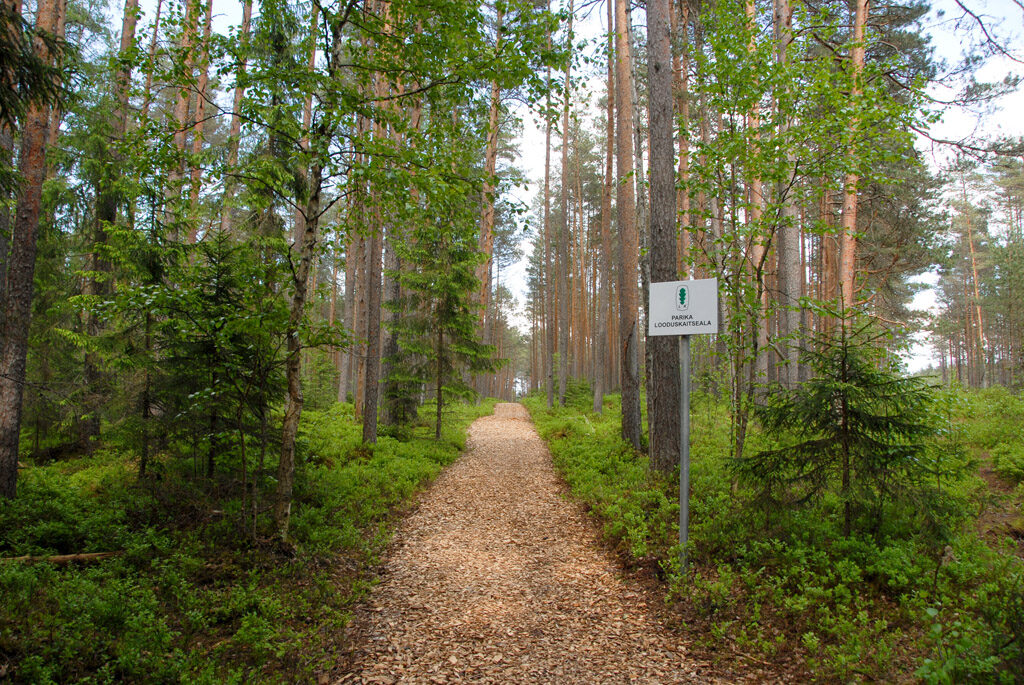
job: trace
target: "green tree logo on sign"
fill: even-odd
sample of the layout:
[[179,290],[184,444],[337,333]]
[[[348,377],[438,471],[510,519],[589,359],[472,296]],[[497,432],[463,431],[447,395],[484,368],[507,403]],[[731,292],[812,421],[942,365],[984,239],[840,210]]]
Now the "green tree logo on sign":
[[679,287],[677,291],[676,302],[676,309],[680,311],[684,311],[688,310],[689,302],[688,287],[684,285]]

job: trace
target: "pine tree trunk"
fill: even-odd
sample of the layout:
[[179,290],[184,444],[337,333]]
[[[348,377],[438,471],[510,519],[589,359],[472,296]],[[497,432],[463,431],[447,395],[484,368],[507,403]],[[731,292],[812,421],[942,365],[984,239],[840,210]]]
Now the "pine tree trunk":
[[975,375],[977,379],[977,387],[987,387],[987,377],[985,371],[985,338],[982,314],[976,255],[973,239],[973,225],[970,212],[971,208],[967,203],[966,184],[963,188],[964,214],[966,221],[967,237],[970,259],[973,289],[974,313],[977,323],[977,331],[976,342],[978,349],[978,363]]
[[[100,181],[96,196],[92,240],[93,244],[88,258],[90,274],[83,283],[83,295],[91,299],[109,292],[106,275],[110,273],[110,264],[100,256],[107,239],[107,229],[117,221],[118,208],[123,199],[119,191],[122,163],[121,155],[117,149],[127,129],[129,88],[131,79],[130,52],[134,48],[138,6],[137,0],[125,0],[119,54],[121,68],[116,72],[114,98],[117,104],[111,123],[111,138],[113,145],[106,150],[110,162]],[[83,420],[79,423],[79,441],[84,449],[91,450],[100,432],[99,410],[106,393],[102,386],[103,379],[97,353],[88,350],[84,355],[83,378],[85,388]],[[87,306],[85,314],[85,333],[94,340],[100,334],[100,323],[93,306]]]
[[[768,240],[764,233],[762,223],[764,200],[763,180],[755,173],[748,181],[748,194],[749,222],[757,233],[753,240],[751,266],[760,305],[753,315],[755,350],[755,359],[753,369],[755,376],[754,380],[764,381],[768,374],[768,345],[769,337],[768,314],[768,290],[766,286],[766,271],[768,252]],[[757,50],[754,38],[756,28],[756,5],[754,0],[746,0],[746,13],[751,35],[748,51],[753,53]],[[756,102],[752,105],[748,120],[748,127],[753,130],[756,144],[760,143],[760,105]]]
[[436,411],[435,434],[435,440],[440,440],[442,429],[443,401],[443,393],[444,369],[443,365],[444,353],[444,335],[443,328],[439,326],[438,331],[436,355],[437,359],[436,372]]
[[[377,438],[381,361],[381,330],[382,290],[381,286],[382,272],[381,255],[385,221],[379,209],[379,198],[383,196],[380,188],[373,188],[371,195],[373,205],[373,219],[369,236],[366,268],[368,285],[367,312],[367,358],[364,395],[363,438],[364,443],[376,444]],[[391,92],[382,72],[374,75],[374,97],[381,102]],[[378,122],[373,125],[373,137],[381,141],[390,136],[384,124]],[[381,3],[381,14],[385,22],[384,30],[387,34],[391,30],[387,23],[391,4],[386,1]]]
[[[0,303],[4,303],[7,301],[7,274],[10,255],[11,217],[6,201],[10,199],[5,191],[0,197]],[[0,165],[9,166],[13,164],[14,158],[14,131],[4,123],[0,122]],[[20,16],[22,9],[21,0],[0,0],[6,5],[13,16]],[[3,317],[6,306],[0,305],[0,331],[5,330]]]
[[[800,326],[799,300],[800,292],[800,271],[802,267],[800,256],[799,230],[795,200],[796,154],[787,140],[791,121],[788,113],[781,113],[778,133],[786,150],[786,180],[777,185],[778,201],[781,205],[777,252],[778,266],[778,288],[781,310],[779,316],[779,336],[789,338],[798,334]],[[792,8],[789,0],[775,0],[775,23],[777,46],[777,61],[781,68],[788,68],[789,46],[793,42],[792,29]],[[785,362],[780,371],[780,380],[784,386],[793,387],[797,383],[799,354],[797,340],[787,339],[783,344]]]
[[[498,127],[501,93],[498,82],[495,80],[490,83],[490,97],[487,134],[484,159],[484,178],[481,199],[479,249],[485,258],[476,268],[476,277],[479,284],[478,301],[481,306],[480,337],[486,342],[486,335],[491,289],[490,275],[492,270],[495,212],[495,187],[492,180],[496,170],[499,132]],[[499,54],[502,42],[502,25],[504,14],[502,8],[497,8],[496,25],[495,53]]]
[[[7,275],[6,300],[2,303],[4,308],[2,338],[0,342],[0,498],[14,498],[16,490],[18,451],[29,332],[42,191],[46,173],[46,151],[50,120],[50,106],[34,104],[28,108],[24,121],[19,159],[20,188],[16,205]],[[37,7],[36,29],[53,33],[64,0],[40,0]],[[32,42],[36,54],[45,61],[51,60],[46,43],[36,37]]]
[[144,122],[149,118],[149,114],[152,102],[152,87],[156,61],[156,52],[157,50],[163,0],[157,0],[157,5],[148,50],[148,66],[146,70],[146,78],[143,95],[143,101],[140,120]]
[[[550,119],[546,117],[544,178],[543,197],[543,225],[545,258],[544,279],[546,320],[545,325],[546,346],[545,377],[548,407],[553,407],[555,388],[554,381],[555,367],[556,325],[554,289],[552,285],[554,266],[551,259],[550,183],[551,124]],[[546,82],[550,83],[550,68]],[[547,108],[550,109],[550,101]]]
[[[566,394],[570,325],[568,281],[570,268],[568,244],[569,238],[569,200],[568,150],[570,143],[569,120],[571,61],[571,57],[567,62],[564,80],[564,97],[562,110],[561,187],[560,201],[561,221],[558,232],[558,241],[557,246],[559,266],[556,270],[559,312],[558,347],[558,400],[560,405],[565,406]],[[574,9],[573,0],[569,0],[569,16],[567,30],[567,45],[571,55],[572,47],[572,14]]]
[[[349,232],[346,243],[345,260],[345,289],[343,301],[343,318],[345,327],[354,334],[356,327],[354,319],[356,314],[356,301],[355,297],[356,287],[356,250],[357,238]],[[348,402],[349,385],[352,362],[352,350],[355,344],[351,343],[349,347],[342,351],[339,372],[339,381],[337,397],[338,402]]]
[[[672,83],[673,77],[670,26],[670,0],[647,0],[650,163],[650,190],[651,194],[649,258],[652,282],[671,281],[678,277],[678,261],[676,231],[676,198],[673,136],[674,118]],[[652,467],[666,473],[670,472],[679,461],[680,414],[679,339],[675,336],[647,337],[652,359],[651,380],[648,390],[648,411],[650,430],[650,462]]]
[[[614,38],[610,31],[608,49],[606,123],[605,171],[601,205],[601,281],[597,315],[598,323],[593,412],[601,413],[607,380],[612,371],[608,363],[608,351],[611,274],[611,204],[612,186],[614,182],[613,156],[614,132],[614,101],[615,95],[613,62]],[[614,26],[613,0],[607,0],[608,26]]]
[[682,21],[678,23],[675,9],[676,5],[672,3],[673,35],[681,35],[681,47],[679,53],[674,56],[673,68],[675,73],[674,89],[677,100],[676,105],[679,113],[678,154],[678,181],[682,186],[677,191],[677,202],[679,221],[678,238],[679,274],[681,278],[688,272],[687,257],[689,251],[690,203],[690,195],[686,185],[689,179],[689,53],[688,39],[689,7],[688,2],[680,2],[682,14]]
[[[855,284],[856,244],[857,216],[859,175],[853,170],[856,160],[856,147],[854,141],[859,132],[860,117],[855,113],[849,123],[849,133],[850,141],[847,154],[850,169],[845,176],[841,239],[839,285],[842,291],[842,300],[846,316],[852,314],[856,296]],[[856,110],[861,96],[865,54],[864,33],[869,7],[869,0],[855,0],[855,13],[850,58],[853,84],[851,89],[850,98]]]
[[[313,94],[309,91],[304,99],[303,105],[302,128],[302,136],[299,144],[304,150],[308,150],[310,145],[309,134],[312,117],[312,104]],[[312,43],[307,61],[307,68],[310,73],[315,69],[316,47],[315,37],[318,30],[317,22],[318,12],[318,6],[315,2],[311,4],[309,34]],[[302,208],[296,207],[294,213],[294,224],[293,243],[297,246],[301,243],[302,223]]]
[[190,213],[189,244],[195,244],[200,228],[198,212],[198,205],[202,180],[202,165],[199,158],[204,140],[203,132],[208,92],[209,70],[209,49],[212,25],[213,0],[208,0],[206,4],[204,29],[200,60],[201,68],[197,85],[195,117],[192,128],[192,164],[190,178]]
[[[377,438],[377,432],[381,352],[381,259],[382,237],[380,228],[375,227],[366,241],[367,248],[366,257],[367,298],[366,321],[367,346],[363,395],[364,399],[363,416],[363,441],[375,445]],[[379,220],[374,222],[379,226]]]
[[[168,173],[165,191],[165,199],[170,206],[168,210],[168,223],[176,227],[181,217],[172,208],[182,189],[182,180],[186,163],[185,156],[187,133],[190,128],[188,119],[191,97],[191,83],[194,72],[193,46],[199,5],[198,0],[185,0],[186,14],[179,45],[181,52],[185,57],[177,86],[180,91],[172,114],[172,123],[175,128],[173,136],[173,144],[177,154],[177,158]],[[173,234],[178,233],[175,227]]]
[[233,97],[232,115],[229,132],[227,165],[228,171],[224,181],[225,185],[221,212],[220,231],[226,235],[232,232],[234,199],[237,185],[233,173],[238,164],[241,129],[241,112],[245,91],[242,84],[247,67],[247,58],[251,27],[252,0],[244,0],[240,41],[242,57],[235,67],[236,81]]
[[632,99],[631,48],[629,40],[629,9],[625,0],[616,0],[615,32],[616,36],[617,186],[617,201],[620,239],[619,250],[619,303],[622,409],[622,436],[636,451],[641,448],[641,417],[640,404],[638,298],[637,285],[639,240],[637,231],[634,181],[630,177],[633,171],[633,104]]

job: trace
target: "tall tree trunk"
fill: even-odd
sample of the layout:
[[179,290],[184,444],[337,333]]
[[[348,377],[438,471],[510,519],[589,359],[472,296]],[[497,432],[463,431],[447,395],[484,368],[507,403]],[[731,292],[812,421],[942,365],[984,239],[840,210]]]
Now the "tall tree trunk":
[[[119,207],[123,200],[119,191],[122,165],[122,157],[118,148],[127,130],[129,89],[131,77],[131,65],[130,54],[134,46],[138,12],[138,0],[125,0],[119,51],[119,67],[114,80],[114,98],[116,105],[111,122],[109,147],[105,150],[110,162],[99,177],[95,207],[92,240],[93,244],[88,259],[90,273],[83,282],[83,293],[90,302],[85,311],[85,333],[94,340],[100,333],[100,323],[93,300],[109,292],[108,280],[111,265],[101,256],[103,247],[106,243],[108,228],[116,222]],[[84,417],[79,424],[79,443],[90,451],[100,433],[100,421],[99,410],[107,393],[103,389],[103,375],[99,367],[98,353],[90,350],[84,354],[83,377],[85,388]]]
[[[318,3],[311,3],[309,34],[311,45],[307,61],[307,68],[309,72],[314,72],[316,56],[316,37],[318,30],[317,22],[318,12]],[[302,136],[300,140],[301,149],[308,150],[310,143],[309,134],[312,117],[312,107],[313,93],[309,91],[304,99],[302,122]],[[302,220],[302,211],[300,207],[296,207],[293,213],[294,220],[293,237],[293,244],[297,245],[301,244]]]
[[[855,113],[850,120],[848,134],[850,138],[847,154],[849,170],[845,176],[841,239],[839,284],[842,291],[843,306],[849,317],[855,302],[855,277],[857,214],[859,174],[854,171],[856,160],[856,147],[855,140],[859,133],[860,117]],[[865,54],[864,33],[869,7],[869,0],[855,0],[855,14],[853,28],[853,41],[850,48],[850,55],[852,84],[850,98],[856,113],[862,93],[862,86]]]
[[602,412],[603,398],[606,387],[606,379],[609,378],[612,370],[608,363],[608,351],[611,275],[611,239],[610,235],[612,186],[614,182],[613,149],[615,134],[614,106],[615,96],[613,60],[614,52],[614,38],[611,29],[614,25],[614,11],[613,0],[606,0],[609,32],[607,76],[605,173],[602,191],[601,218],[601,281],[597,314],[598,324],[593,410],[598,413]]
[[686,266],[689,249],[690,205],[690,195],[686,185],[689,179],[689,54],[688,38],[689,10],[688,0],[680,0],[682,22],[677,22],[676,11],[672,12],[673,27],[672,34],[681,37],[680,51],[674,56],[673,68],[675,73],[674,89],[676,96],[679,115],[678,152],[678,180],[681,186],[677,192],[677,202],[679,221],[678,249],[680,278],[686,274],[688,267]]
[[[33,292],[33,283],[41,207],[41,192],[46,173],[46,148],[51,114],[49,105],[32,104],[26,113],[19,158],[20,189],[16,205],[7,275],[6,298],[3,304],[4,309],[2,337],[0,341],[0,498],[12,498],[16,495],[17,466],[23,395]],[[54,32],[64,0],[40,0],[37,6],[36,28],[38,32]],[[43,60],[49,62],[52,58],[45,42],[38,37],[33,39],[34,52]]]
[[[384,360],[383,372],[385,401],[384,418],[385,425],[394,425],[411,421],[416,418],[416,401],[414,395],[415,387],[405,381],[399,382],[397,378],[398,359],[402,352],[399,343],[399,337],[394,325],[400,315],[395,309],[402,297],[401,281],[399,275],[405,268],[395,248],[399,240],[403,239],[402,230],[393,229],[393,235],[385,246],[385,277],[384,295],[392,306],[387,309],[387,329],[383,352]],[[421,124],[423,105],[418,98],[412,106],[410,117],[410,129],[414,132],[418,132]],[[413,204],[418,204],[420,195],[417,187],[413,186],[409,191]],[[404,138],[401,134],[395,133],[397,144],[402,147]],[[421,27],[417,27],[417,32],[421,32]]]
[[[367,203],[368,189],[365,180],[360,180],[353,194],[353,211],[356,217],[355,225],[359,228],[354,241],[353,257],[355,261],[355,292],[356,296],[355,313],[353,317],[354,333],[359,345],[353,359],[355,363],[353,371],[354,407],[354,414],[357,419],[362,420],[365,403],[365,380],[368,356],[366,347],[368,339],[367,325],[368,315],[367,305],[369,284],[366,268],[367,264],[366,253],[369,238],[364,234],[369,214]],[[360,113],[357,117],[357,139],[364,140],[370,129],[370,120]],[[357,153],[356,158],[356,165],[366,164],[366,153]]]
[[192,161],[190,185],[190,223],[189,244],[196,243],[199,230],[198,204],[202,180],[202,165],[199,158],[204,140],[203,132],[205,121],[206,102],[209,96],[208,90],[209,72],[209,48],[212,25],[213,0],[208,0],[205,11],[204,29],[200,60],[200,71],[197,85],[196,98],[195,120],[192,128]]
[[[636,191],[636,224],[638,228],[640,278],[641,288],[639,298],[639,305],[643,312],[643,321],[649,321],[649,293],[651,278],[651,266],[648,224],[649,218],[647,191],[648,176],[645,168],[644,137],[640,120],[639,91],[638,85],[641,80],[638,63],[630,52],[630,73],[632,77],[630,88],[633,109],[634,165],[634,180]],[[646,331],[639,327],[638,339],[643,360],[644,387],[650,389],[653,364],[650,347],[647,343]],[[631,21],[627,28],[629,32],[628,37],[631,48],[640,46]],[[651,417],[648,413],[648,425]]]
[[180,236],[180,229],[183,218],[183,209],[180,201],[186,165],[186,148],[188,131],[192,128],[188,121],[192,90],[192,81],[194,74],[194,42],[199,10],[199,0],[185,0],[186,12],[179,43],[180,52],[185,55],[178,77],[178,96],[172,112],[171,123],[174,128],[172,140],[176,156],[172,167],[168,170],[165,188],[165,223],[171,226],[171,236],[177,240]]
[[[800,256],[799,231],[794,193],[796,178],[796,154],[788,139],[792,116],[786,112],[780,112],[778,134],[786,151],[786,179],[777,185],[778,201],[781,205],[777,252],[778,264],[778,290],[781,309],[779,317],[779,336],[787,339],[784,343],[784,364],[780,371],[780,379],[785,386],[792,387],[797,383],[799,351],[795,336],[799,333],[800,323],[799,301],[800,293],[800,271],[803,267]],[[792,28],[792,8],[789,0],[775,0],[775,26],[777,46],[776,60],[783,70],[788,69],[789,47],[793,41]]]
[[[751,270],[758,296],[759,307],[754,311],[753,321],[755,350],[755,358],[753,368],[756,380],[764,381],[768,374],[768,349],[769,335],[768,312],[768,290],[766,286],[766,271],[769,241],[762,223],[764,201],[763,181],[755,171],[748,180],[747,184],[749,223],[755,233],[752,244]],[[746,12],[749,29],[751,33],[747,50],[752,54],[756,52],[756,5],[754,0],[746,0]],[[748,127],[754,131],[755,144],[760,148],[760,103],[754,102],[748,116]]]
[[[551,259],[550,181],[551,125],[550,117],[546,114],[545,141],[545,154],[543,200],[544,262],[545,312],[546,357],[545,378],[548,407],[554,406],[554,398],[555,388],[554,381],[555,367],[556,325],[554,289],[552,285],[554,266]],[[551,83],[550,68],[548,68],[546,83]],[[548,96],[548,105],[546,109],[550,110],[550,96]]]
[[[0,303],[7,302],[7,274],[10,255],[11,217],[7,204],[3,202],[9,199],[5,191],[0,197],[0,222]],[[5,166],[14,164],[14,131],[4,123],[0,123],[0,165]],[[22,9],[21,0],[0,0],[6,6],[13,16],[20,16]],[[0,331],[4,330],[4,306],[0,304]]]
[[398,305],[401,295],[400,281],[398,275],[402,264],[395,247],[402,238],[400,230],[393,224],[389,226],[390,234],[384,245],[384,294],[385,302],[390,305],[384,310],[385,322],[384,341],[382,351],[382,375],[384,383],[383,423],[388,426],[394,426],[407,422],[411,417],[407,415],[407,394],[404,384],[398,382],[396,376],[396,364],[400,351],[397,332],[393,328],[399,314],[393,309]]
[[233,96],[233,102],[228,144],[227,174],[225,178],[225,183],[220,222],[220,231],[225,234],[231,234],[233,222],[233,207],[237,184],[233,173],[238,164],[241,129],[241,109],[245,93],[244,78],[246,72],[252,9],[252,0],[244,0],[240,41],[242,57],[237,63],[235,69],[236,84]]
[[[356,330],[356,324],[354,320],[356,315],[356,287],[357,247],[358,241],[356,236],[350,231],[346,237],[345,262],[345,289],[343,301],[343,315],[345,327],[354,334]],[[347,402],[350,386],[349,382],[353,358],[354,343],[342,352],[339,371],[339,381],[337,398],[338,402]]]
[[377,434],[381,350],[381,259],[382,237],[380,228],[374,227],[366,242],[366,274],[368,293],[366,315],[366,329],[367,339],[366,368],[364,377],[363,442],[376,444]]
[[157,0],[157,6],[155,12],[155,16],[148,48],[148,61],[146,71],[146,78],[143,96],[143,102],[140,120],[144,122],[148,119],[150,109],[152,102],[152,90],[153,78],[155,70],[156,57],[163,0]]
[[[493,80],[490,85],[490,99],[484,161],[484,177],[481,198],[480,233],[478,247],[484,258],[476,268],[476,276],[479,286],[477,299],[481,307],[481,318],[479,328],[481,340],[487,343],[487,337],[490,303],[495,214],[495,187],[493,180],[496,170],[499,137],[498,122],[501,100],[501,91],[497,80]],[[502,24],[504,16],[503,10],[499,7],[496,12],[495,54],[499,55],[502,45]]]
[[[278,487],[274,513],[278,535],[282,540],[287,539],[291,509],[295,467],[295,443],[303,405],[301,382],[302,349],[299,331],[304,314],[309,276],[315,258],[321,212],[320,206],[323,177],[322,156],[335,132],[322,120],[316,127],[313,148],[317,154],[308,175],[307,193],[303,218],[304,230],[300,249],[296,255],[297,265],[293,272],[293,290],[286,333],[286,372],[287,394],[285,413],[282,429],[282,445],[278,471]],[[331,53],[327,68],[330,80],[336,79],[343,46],[341,22],[333,21],[331,25]]]
[[[377,198],[372,212],[373,220],[368,241],[367,264],[366,268],[368,285],[367,314],[367,360],[365,380],[363,426],[363,442],[375,444],[377,439],[378,414],[380,387],[381,355],[381,279],[382,275],[381,254],[385,220],[380,210],[379,198],[384,197],[380,188],[374,188],[371,197]],[[380,103],[391,90],[382,73],[376,73],[374,79],[374,96]],[[388,21],[390,2],[384,0],[380,4],[385,34],[390,32]],[[378,122],[373,127],[374,138],[382,140],[389,136],[384,124]]]
[[[60,108],[59,103],[51,108],[47,145],[50,149],[57,147],[60,131],[60,127],[63,117],[63,112]],[[64,40],[66,36],[66,29],[67,9],[66,0],[59,3],[53,32],[54,36],[57,40]]]
[[318,238],[317,233],[320,211],[320,194],[322,182],[322,169],[317,162],[309,174],[310,192],[304,211],[304,225],[303,238],[298,256],[298,265],[293,274],[293,294],[289,309],[289,320],[286,332],[286,365],[287,399],[282,431],[282,446],[278,472],[278,483],[275,519],[279,535],[282,539],[287,537],[291,510],[295,465],[295,443],[304,400],[301,385],[301,371],[302,349],[299,333],[307,297],[307,287]]
[[[676,200],[673,135],[674,122],[672,82],[673,78],[670,27],[670,0],[647,0],[650,163],[650,189],[651,195],[649,256],[652,282],[671,281],[678,277],[676,226]],[[650,431],[650,462],[652,467],[668,474],[678,462],[679,454],[680,418],[679,339],[675,336],[647,337],[652,359],[651,382],[648,388],[648,411]]]
[[970,213],[971,207],[967,202],[966,183],[963,188],[964,215],[966,222],[967,236],[972,276],[974,313],[977,324],[977,334],[974,341],[978,349],[976,372],[977,385],[981,387],[987,387],[985,368],[985,338],[982,314],[976,254],[973,238],[973,224]]
[[560,405],[565,406],[569,349],[570,320],[569,305],[569,287],[568,283],[570,267],[568,242],[570,229],[569,218],[569,198],[568,149],[570,144],[569,113],[571,90],[571,64],[573,16],[574,5],[573,0],[569,0],[569,14],[567,30],[567,47],[571,58],[567,60],[564,81],[564,96],[562,112],[561,186],[560,202],[561,216],[557,245],[559,266],[556,270],[559,312],[558,349],[559,358],[558,369],[559,380],[558,387],[558,399]]
[[637,276],[639,254],[634,183],[630,176],[633,172],[633,113],[630,33],[629,28],[629,10],[626,0],[616,0],[615,32],[616,36],[617,188],[617,202],[620,238],[619,251],[619,303],[622,408],[622,436],[636,451],[641,448],[640,386],[638,356],[639,341]]
[[443,392],[444,370],[443,362],[444,356],[444,327],[438,326],[436,356],[437,360],[436,371],[436,410],[435,433],[435,440],[440,440],[442,431],[443,401]]

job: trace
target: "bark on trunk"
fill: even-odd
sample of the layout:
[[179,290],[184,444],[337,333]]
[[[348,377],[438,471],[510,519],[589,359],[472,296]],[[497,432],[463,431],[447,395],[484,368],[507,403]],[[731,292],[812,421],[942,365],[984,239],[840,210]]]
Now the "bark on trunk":
[[[856,239],[859,174],[852,170],[856,160],[856,149],[855,140],[859,131],[859,116],[855,113],[850,122],[849,131],[850,141],[847,154],[850,168],[845,178],[841,238],[839,283],[842,291],[843,308],[847,316],[851,315],[855,300],[855,283]],[[850,50],[852,84],[850,96],[856,110],[862,91],[862,83],[865,57],[864,30],[869,9],[868,0],[855,0],[855,13],[853,29],[853,40]]]
[[[786,179],[777,185],[778,200],[781,206],[778,233],[778,296],[781,309],[779,317],[779,336],[786,339],[782,343],[784,365],[780,368],[779,378],[784,386],[791,387],[796,385],[798,377],[798,345],[794,337],[799,333],[800,325],[799,299],[800,295],[800,270],[803,266],[801,262],[797,213],[793,190],[796,174],[796,157],[791,145],[786,141],[791,124],[788,114],[781,115],[778,133],[786,150]],[[775,11],[775,24],[777,47],[777,62],[783,69],[787,68],[789,58],[788,49],[793,40],[792,31],[792,9],[789,0],[776,0]]]
[[186,15],[180,42],[181,53],[186,56],[180,73],[179,94],[172,115],[172,122],[175,127],[173,142],[179,158],[169,172],[165,197],[169,200],[178,196],[185,165],[184,155],[186,147],[187,132],[191,128],[187,122],[191,97],[191,83],[194,71],[193,45],[199,5],[198,0],[186,0]]
[[[545,162],[543,196],[543,220],[545,261],[544,276],[545,304],[545,333],[546,343],[545,378],[548,408],[554,406],[554,398],[555,388],[554,381],[555,367],[556,327],[554,288],[552,288],[553,266],[551,259],[550,183],[551,123],[549,117],[546,121],[545,136]],[[548,69],[547,82],[550,83],[550,69]],[[547,108],[550,109],[550,97]]]
[[[349,233],[346,243],[345,263],[345,289],[343,301],[343,323],[354,335],[356,327],[354,320],[356,304],[355,294],[356,290],[356,246],[358,241],[355,236]],[[348,402],[349,386],[349,380],[352,363],[354,343],[343,351],[340,362],[337,401],[342,402]]]
[[616,36],[616,64],[617,84],[616,89],[617,133],[617,204],[619,216],[619,303],[622,410],[622,436],[633,448],[639,450],[641,446],[640,386],[638,360],[639,343],[637,290],[638,248],[634,183],[630,176],[633,171],[633,105],[632,98],[631,49],[629,41],[629,9],[625,0],[616,0],[615,32]]
[[[571,58],[567,61],[564,79],[564,97],[562,109],[561,184],[560,202],[561,222],[559,227],[557,248],[560,267],[556,271],[559,313],[558,350],[558,398],[560,406],[565,406],[568,366],[570,325],[569,299],[569,275],[570,267],[568,242],[570,229],[569,220],[569,189],[568,150],[570,143],[569,120],[571,67]],[[567,31],[567,45],[571,56],[572,46],[572,16],[574,8],[573,0],[569,0],[569,15]]]
[[[606,132],[605,171],[601,205],[601,281],[597,314],[598,325],[593,406],[593,411],[599,414],[602,410],[603,397],[611,370],[608,363],[608,351],[610,295],[611,253],[610,239],[612,186],[614,182],[613,151],[615,127],[614,116],[614,99],[615,95],[613,62],[614,46],[614,35],[609,31],[607,76]],[[607,0],[607,15],[609,28],[614,25],[614,13],[613,0]]]
[[190,215],[189,244],[195,244],[199,231],[198,205],[202,179],[202,165],[199,158],[204,140],[203,134],[209,76],[209,48],[212,25],[213,0],[208,0],[205,10],[204,30],[201,51],[201,69],[197,85],[195,118],[192,128],[192,153],[190,187]]
[[293,279],[293,293],[289,311],[289,321],[286,333],[286,367],[287,399],[282,431],[282,446],[278,472],[278,484],[275,517],[279,536],[283,539],[287,537],[291,508],[295,466],[295,442],[303,405],[303,395],[301,385],[301,344],[299,333],[306,301],[308,281],[317,241],[317,233],[320,210],[320,189],[322,182],[322,170],[318,163],[310,172],[310,194],[305,206],[303,238]]
[[380,229],[375,228],[366,241],[367,248],[366,257],[366,274],[368,290],[366,318],[367,345],[366,366],[364,381],[363,441],[375,445],[377,438],[377,433],[381,344],[381,254],[382,240]]
[[[103,295],[109,291],[106,274],[110,273],[110,264],[101,257],[102,247],[106,242],[108,228],[116,222],[119,207],[123,200],[119,191],[122,163],[121,155],[117,148],[127,129],[129,89],[131,76],[129,53],[134,46],[138,12],[138,0],[125,0],[119,51],[120,69],[116,72],[114,99],[117,104],[111,123],[111,146],[106,150],[110,162],[98,183],[92,239],[93,245],[88,260],[90,273],[83,285],[83,295],[90,299]],[[98,354],[88,350],[84,356],[83,377],[85,388],[84,417],[79,426],[79,440],[85,449],[91,449],[100,432],[99,410],[106,394],[102,386],[103,375],[99,367]],[[85,313],[85,332],[91,339],[100,335],[100,323],[93,306],[88,306]]]
[[[31,105],[26,115],[19,159],[19,173],[21,180],[12,233],[3,321],[4,325],[0,342],[0,498],[14,498],[16,491],[18,450],[33,290],[33,284],[41,203],[41,192],[46,172],[46,148],[51,113],[49,105]],[[36,30],[53,32],[63,0],[40,0],[37,10]],[[34,44],[35,53],[47,62],[51,59],[46,43],[36,37]]]
[[[154,65],[158,42],[160,24],[163,0],[157,0],[157,6],[155,12],[155,16],[148,48],[148,61],[150,65]],[[140,120],[144,121],[149,118],[149,113],[152,102],[152,89],[153,77],[155,70],[153,67],[146,70],[146,79],[144,89],[142,110]]]
[[[492,180],[495,174],[498,148],[498,117],[500,109],[501,92],[497,80],[490,83],[490,101],[488,115],[488,123],[484,162],[484,178],[481,196],[481,205],[479,249],[485,258],[476,268],[476,277],[479,284],[478,301],[481,306],[480,336],[483,340],[486,334],[491,288],[490,276],[492,271],[495,212],[495,187]],[[500,54],[502,42],[502,24],[504,13],[498,8],[496,16],[497,29],[495,43],[495,54]]]
[[245,90],[242,84],[247,67],[247,50],[250,34],[252,7],[252,0],[246,0],[243,4],[243,12],[240,37],[242,57],[236,65],[236,85],[234,90],[231,122],[229,131],[227,172],[221,210],[220,231],[225,234],[231,234],[233,223],[233,208],[236,189],[236,182],[232,173],[238,164],[241,126],[241,108],[244,98]]
[[[647,0],[648,50],[650,165],[650,248],[649,255],[652,283],[677,279],[676,201],[673,133],[672,58],[670,28],[670,0]],[[679,341],[676,336],[647,337],[652,359],[651,382],[648,388],[648,411],[650,430],[650,462],[652,467],[668,474],[678,462],[679,453]]]

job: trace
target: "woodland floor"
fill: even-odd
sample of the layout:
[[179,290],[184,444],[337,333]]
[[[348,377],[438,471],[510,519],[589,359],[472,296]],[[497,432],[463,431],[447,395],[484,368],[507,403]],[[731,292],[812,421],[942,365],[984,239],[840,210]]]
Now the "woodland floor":
[[579,506],[564,497],[565,487],[552,468],[550,454],[521,405],[498,404],[494,415],[477,420],[470,429],[466,453],[441,475],[402,524],[384,562],[380,583],[354,617],[349,636],[352,650],[337,683],[619,683],[736,682],[738,674],[723,675],[708,662],[689,655],[685,638],[662,626],[653,605],[659,600],[626,573],[616,556],[601,545],[594,525]]
[[988,486],[988,495],[976,525],[978,531],[989,543],[997,546],[1002,542],[1002,538],[1007,537],[1014,542],[1016,554],[1024,559],[1024,508],[1019,500],[1014,498],[1015,484],[995,472],[991,462],[991,456],[985,453],[979,468],[979,474]]

